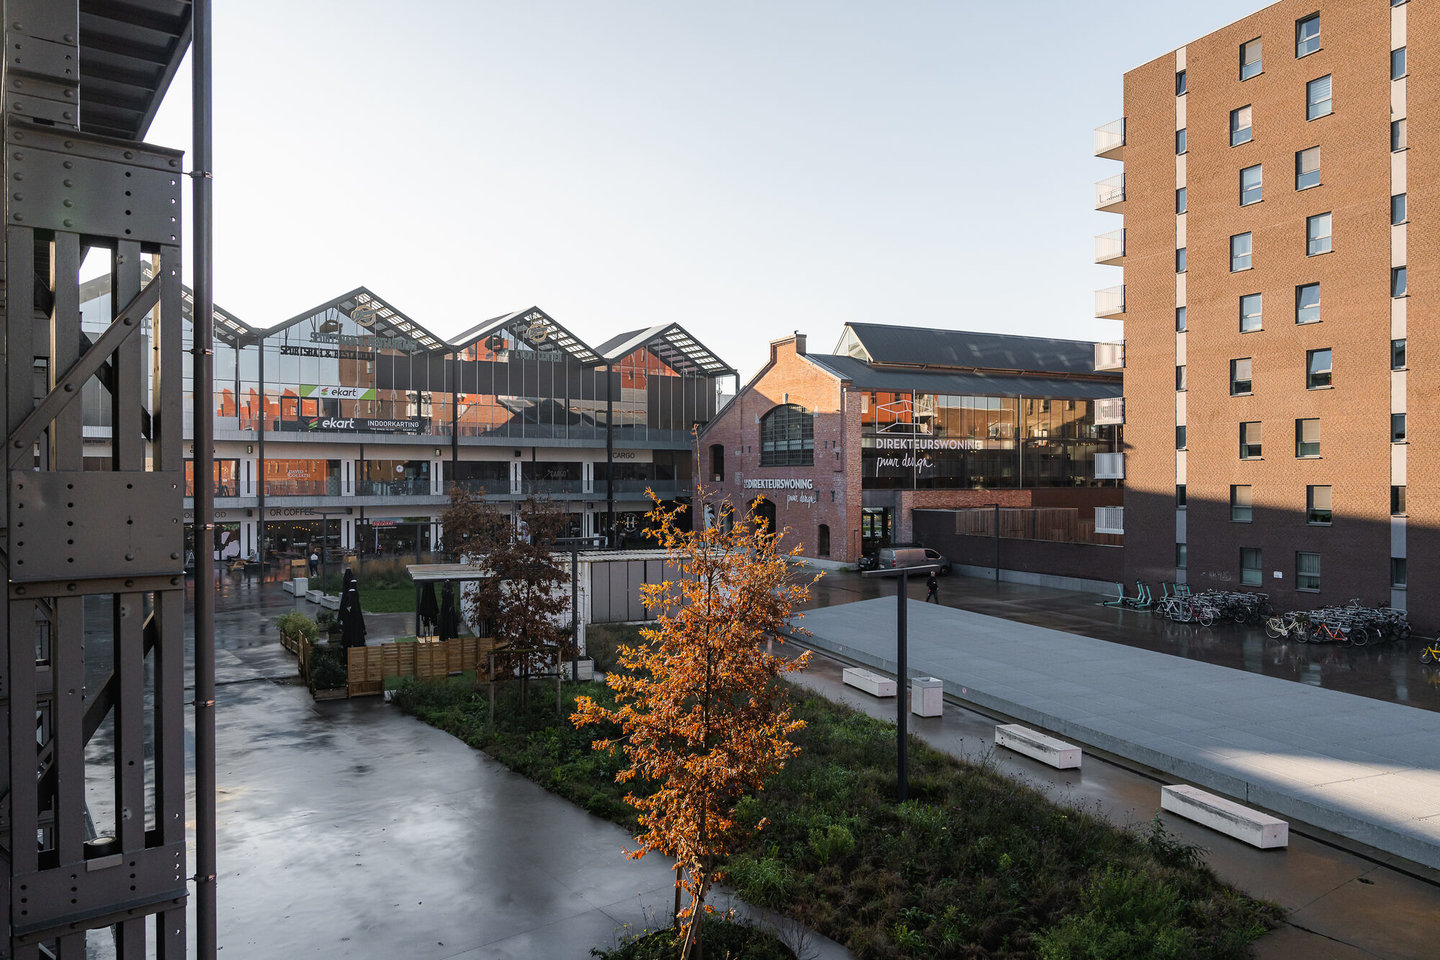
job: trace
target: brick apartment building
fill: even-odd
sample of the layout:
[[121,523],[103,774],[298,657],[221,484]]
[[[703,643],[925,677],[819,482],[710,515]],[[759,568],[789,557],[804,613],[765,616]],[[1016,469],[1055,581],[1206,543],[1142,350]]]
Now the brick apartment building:
[[1440,499],[1430,441],[1440,426],[1420,414],[1436,397],[1430,372],[1440,360],[1440,335],[1427,321],[1436,298],[1440,228],[1434,171],[1440,80],[1440,12],[1432,3],[1284,0],[1125,74],[1123,119],[1096,130],[1096,155],[1123,161],[1124,173],[1097,183],[1096,208],[1123,214],[1125,227],[1097,238],[1096,261],[1124,266],[1124,286],[1097,292],[1097,315],[1124,318],[1126,577],[1268,591],[1278,609],[1313,607],[1357,596],[1408,608],[1419,624],[1440,624],[1432,583],[1440,571]]
[[1118,416],[1108,420],[1106,404],[1119,405],[1120,374],[1096,368],[1094,343],[863,323],[847,325],[833,354],[811,354],[801,333],[772,342],[769,362],[701,432],[698,471],[707,523],[716,521],[728,499],[733,509],[754,509],[797,537],[807,557],[848,563],[875,547],[913,539],[915,510],[985,506],[1074,508],[1090,525],[1097,506],[1108,509],[1113,533],[1119,533],[1120,474],[1113,472],[1119,454]]

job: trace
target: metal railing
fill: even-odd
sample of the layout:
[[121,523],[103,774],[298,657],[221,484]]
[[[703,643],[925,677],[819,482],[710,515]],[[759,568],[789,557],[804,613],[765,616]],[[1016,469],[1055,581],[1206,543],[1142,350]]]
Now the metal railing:
[[1097,371],[1124,369],[1125,365],[1125,346],[1123,340],[1111,342],[1098,342],[1094,344],[1094,366]]
[[1121,159],[1125,142],[1125,131],[1126,125],[1125,118],[1121,117],[1095,128],[1094,133],[1094,152],[1097,157],[1109,159]]
[[1120,209],[1125,199],[1125,177],[1123,173],[1095,182],[1095,206],[1098,211],[1106,211]]
[[1095,317],[1102,318],[1120,316],[1125,313],[1125,285],[1119,285],[1095,291]]
[[1095,246],[1095,263],[1100,264],[1118,264],[1125,255],[1125,228],[1098,235],[1094,238]]

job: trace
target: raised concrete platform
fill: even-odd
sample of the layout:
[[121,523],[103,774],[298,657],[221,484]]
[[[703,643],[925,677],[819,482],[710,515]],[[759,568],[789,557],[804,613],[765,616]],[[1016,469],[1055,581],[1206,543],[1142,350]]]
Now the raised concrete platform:
[[1288,846],[1288,823],[1283,820],[1188,785],[1167,785],[1161,789],[1161,808],[1261,849],[1282,848]]
[[[942,678],[946,693],[1084,745],[1124,757],[1185,781],[1432,868],[1440,869],[1440,714],[932,604],[909,603],[909,664],[913,673]],[[895,599],[886,597],[807,612],[801,624],[814,635],[804,641],[881,671],[895,672]]]
[[844,683],[877,697],[893,697],[897,695],[897,686],[896,681],[865,669],[853,668],[844,668],[842,675]]
[[996,725],[995,732],[995,745],[1015,751],[1058,769],[1077,769],[1081,767],[1082,750],[1078,747],[1018,724]]

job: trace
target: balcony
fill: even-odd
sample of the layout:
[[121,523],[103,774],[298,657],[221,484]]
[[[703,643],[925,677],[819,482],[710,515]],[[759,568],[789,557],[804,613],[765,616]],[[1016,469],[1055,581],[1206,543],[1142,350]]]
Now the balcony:
[[1096,425],[1122,425],[1125,421],[1124,398],[1107,398],[1096,400],[1094,406],[1095,417],[1094,421]]
[[1096,371],[1109,370],[1123,370],[1125,366],[1124,353],[1124,341],[1117,341],[1113,342],[1099,342],[1094,344],[1094,367]]
[[1123,507],[1095,507],[1095,533],[1100,534],[1110,534],[1123,535]]
[[1119,285],[1095,291],[1095,317],[1100,318],[1122,318],[1125,313],[1125,285]]
[[1095,263],[1105,265],[1121,265],[1125,254],[1125,228],[1095,236]]
[[1096,453],[1094,457],[1096,479],[1124,479],[1125,472],[1124,467],[1124,453]]
[[356,496],[431,496],[430,482],[429,478],[402,478],[390,480],[357,480],[355,486]]
[[1094,152],[1096,157],[1107,159],[1123,160],[1123,149],[1125,145],[1125,118],[1122,117],[1094,129]]
[[1125,198],[1125,178],[1123,173],[1095,182],[1095,207],[1098,212],[1122,212]]

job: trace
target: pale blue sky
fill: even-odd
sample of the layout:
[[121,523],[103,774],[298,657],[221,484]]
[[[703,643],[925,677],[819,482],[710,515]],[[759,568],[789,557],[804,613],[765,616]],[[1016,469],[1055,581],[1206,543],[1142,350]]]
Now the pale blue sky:
[[[1122,115],[1123,72],[1260,8],[1256,0],[1065,2],[640,2],[636,0],[411,0],[221,0],[215,11],[216,301],[249,323],[271,325],[363,283],[439,335],[451,335],[483,319],[535,304],[593,345],[625,330],[676,320],[749,378],[765,360],[767,340],[800,330],[818,353],[832,350],[844,322],[856,320],[1094,339],[1120,338],[1120,323],[1093,319],[1093,289],[1120,283],[1120,269],[1093,265],[1093,235],[1121,227],[1121,217],[1093,212],[1092,182],[1122,168],[1092,156],[1092,128]],[[151,142],[189,148],[189,67],[179,77],[150,134]]]

